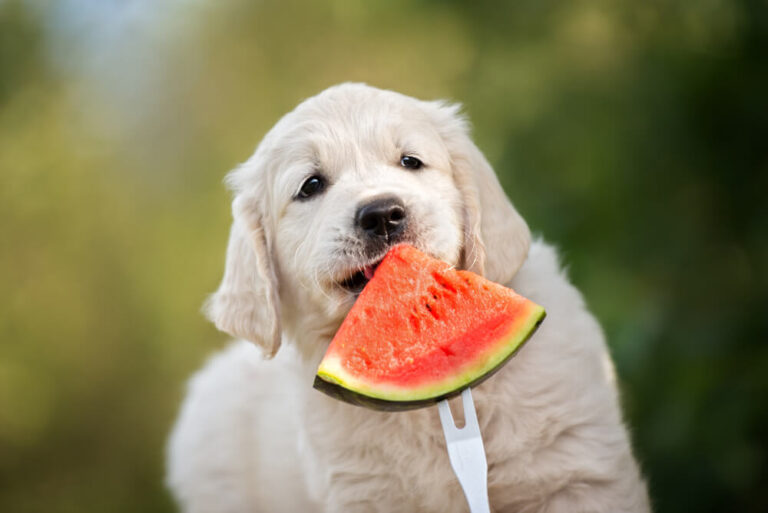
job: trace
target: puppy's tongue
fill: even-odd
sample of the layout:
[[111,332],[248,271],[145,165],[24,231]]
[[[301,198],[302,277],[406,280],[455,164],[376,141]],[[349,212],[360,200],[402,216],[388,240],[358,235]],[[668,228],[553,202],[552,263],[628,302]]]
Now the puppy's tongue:
[[376,268],[376,265],[369,265],[371,266],[366,266],[364,269],[364,275],[367,280],[371,280],[373,276]]

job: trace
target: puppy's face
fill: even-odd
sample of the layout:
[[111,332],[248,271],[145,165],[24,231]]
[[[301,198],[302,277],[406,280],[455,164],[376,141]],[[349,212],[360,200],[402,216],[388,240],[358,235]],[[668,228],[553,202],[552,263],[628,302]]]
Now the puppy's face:
[[[498,261],[511,267],[512,274],[523,260],[528,242],[527,228],[506,199],[488,165],[466,135],[466,128],[455,107],[421,101],[361,85],[345,85],[332,88],[305,102],[283,118],[265,138],[251,159],[231,174],[228,180],[236,192],[233,224],[225,276],[219,291],[210,299],[209,314],[223,330],[259,342],[273,353],[279,344],[281,327],[309,353],[323,348],[391,245],[407,243],[451,264],[481,272],[488,271],[484,236],[503,229],[509,239],[507,249],[500,248]],[[497,281],[512,276],[496,264]],[[481,205],[499,210],[481,218]]]
[[415,109],[374,101],[336,100],[328,98],[301,107],[293,113],[293,119],[275,142],[274,180],[271,186],[274,250],[284,316],[300,318],[310,312],[320,312],[332,325],[344,316],[391,245],[406,242],[452,264],[457,264],[462,244],[463,219],[461,196],[453,178],[450,156],[442,140],[424,114]]

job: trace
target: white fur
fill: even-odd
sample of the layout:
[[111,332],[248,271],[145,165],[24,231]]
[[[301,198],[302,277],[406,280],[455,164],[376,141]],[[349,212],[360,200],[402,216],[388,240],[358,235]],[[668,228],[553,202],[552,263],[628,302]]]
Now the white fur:
[[[505,197],[492,170],[467,135],[467,126],[453,105],[418,100],[361,85],[349,84],[331,88],[297,107],[272,129],[250,160],[229,176],[234,193],[233,222],[224,280],[208,304],[208,313],[220,329],[258,344],[238,341],[216,356],[190,381],[188,394],[170,440],[168,482],[184,511],[192,513],[265,511],[388,512],[459,512],[468,509],[449,464],[436,407],[401,413],[379,413],[341,403],[311,389],[317,363],[355,298],[337,284],[344,276],[375,259],[360,246],[351,220],[357,207],[374,196],[393,193],[404,200],[408,210],[407,242],[451,263],[480,272],[546,307],[547,318],[533,338],[499,373],[473,390],[488,458],[490,503],[495,512],[649,512],[648,498],[621,419],[613,368],[600,328],[562,272],[554,250],[542,241],[531,242],[528,228]],[[319,196],[303,202],[293,198],[304,178],[321,171],[331,185]],[[397,166],[403,153],[418,155],[428,166],[417,172]]]

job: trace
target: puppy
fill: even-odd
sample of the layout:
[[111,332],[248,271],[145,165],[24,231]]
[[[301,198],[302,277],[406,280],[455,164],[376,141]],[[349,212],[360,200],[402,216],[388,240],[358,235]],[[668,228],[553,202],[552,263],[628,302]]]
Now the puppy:
[[252,157],[226,178],[234,193],[232,225],[223,280],[206,305],[208,315],[218,328],[240,339],[215,357],[192,379],[168,447],[168,484],[185,512],[462,512],[468,509],[449,462],[436,407],[401,413],[379,413],[342,403],[313,390],[312,380],[326,347],[376,265],[394,243],[408,243],[457,267],[471,270],[514,289],[547,308],[547,319],[528,345],[495,376],[473,390],[487,455],[490,504],[494,512],[648,512],[648,496],[621,419],[613,367],[600,328],[561,269],[555,251],[542,241],[531,242],[529,228],[505,196],[491,167],[469,137],[467,124],[456,105],[424,101],[358,84],[345,84],[331,88],[297,106],[266,135]]

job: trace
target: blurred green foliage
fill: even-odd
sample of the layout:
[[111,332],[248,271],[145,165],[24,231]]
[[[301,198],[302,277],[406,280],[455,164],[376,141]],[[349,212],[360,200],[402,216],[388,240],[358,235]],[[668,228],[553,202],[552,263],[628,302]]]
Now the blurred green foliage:
[[229,199],[220,181],[226,171],[248,156],[263,133],[299,100],[339,81],[362,81],[423,98],[442,97],[462,101],[475,126],[477,142],[494,164],[505,187],[534,230],[560,246],[572,277],[605,327],[618,366],[628,421],[658,511],[768,511],[768,200],[768,11],[761,0],[631,0],[478,2],[448,1],[210,2],[189,0],[120,2],[0,0],[0,379],[0,512],[173,511],[163,485],[163,444],[183,392],[183,381],[225,338],[203,320],[198,307],[220,278],[229,221]]

